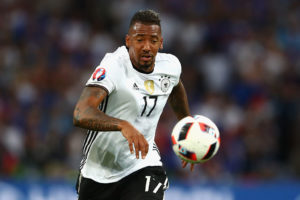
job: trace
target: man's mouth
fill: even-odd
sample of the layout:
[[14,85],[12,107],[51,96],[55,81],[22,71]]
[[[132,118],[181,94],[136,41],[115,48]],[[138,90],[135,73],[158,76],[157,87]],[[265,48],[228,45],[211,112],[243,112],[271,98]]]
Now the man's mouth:
[[141,58],[142,61],[150,61],[152,58],[152,56],[150,55],[142,55]]

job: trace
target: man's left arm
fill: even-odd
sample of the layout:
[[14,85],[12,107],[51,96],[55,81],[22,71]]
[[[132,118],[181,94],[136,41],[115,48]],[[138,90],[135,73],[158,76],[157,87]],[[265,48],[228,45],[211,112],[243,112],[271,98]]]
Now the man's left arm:
[[[188,101],[185,89],[183,85],[181,80],[180,80],[177,86],[174,87],[173,90],[170,95],[168,100],[178,120],[180,120],[185,117],[187,116],[191,116],[189,108]],[[188,162],[182,160],[182,167],[184,168],[187,166]],[[192,172],[194,168],[194,164],[191,164],[190,169]]]
[[170,104],[178,120],[180,120],[185,117],[191,115],[190,112],[186,92],[181,80],[180,80],[177,86],[174,87],[173,90],[170,95],[168,101]]

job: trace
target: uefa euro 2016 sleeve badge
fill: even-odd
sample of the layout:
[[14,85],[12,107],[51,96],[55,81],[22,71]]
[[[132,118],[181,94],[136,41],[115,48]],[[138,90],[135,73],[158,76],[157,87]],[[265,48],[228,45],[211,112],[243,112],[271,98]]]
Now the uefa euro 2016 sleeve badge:
[[170,76],[164,75],[166,76],[160,76],[162,77],[158,80],[161,82],[161,89],[163,92],[167,92],[169,88],[171,83],[170,80]]
[[97,68],[93,74],[93,80],[97,79],[95,80],[100,81],[104,79],[106,75],[106,70],[103,68]]

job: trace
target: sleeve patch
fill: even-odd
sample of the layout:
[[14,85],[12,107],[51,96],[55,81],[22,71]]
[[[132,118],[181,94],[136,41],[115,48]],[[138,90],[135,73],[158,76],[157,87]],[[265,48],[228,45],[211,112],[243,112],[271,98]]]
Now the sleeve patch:
[[106,70],[103,68],[97,68],[93,74],[92,79],[93,77],[93,81],[94,80],[100,81],[104,79],[106,75]]

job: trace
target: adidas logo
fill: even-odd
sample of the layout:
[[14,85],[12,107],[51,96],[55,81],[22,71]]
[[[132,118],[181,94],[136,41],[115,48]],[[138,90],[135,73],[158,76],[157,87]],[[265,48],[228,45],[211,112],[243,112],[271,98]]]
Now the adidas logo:
[[139,90],[139,88],[135,82],[133,85],[133,87],[135,90]]

